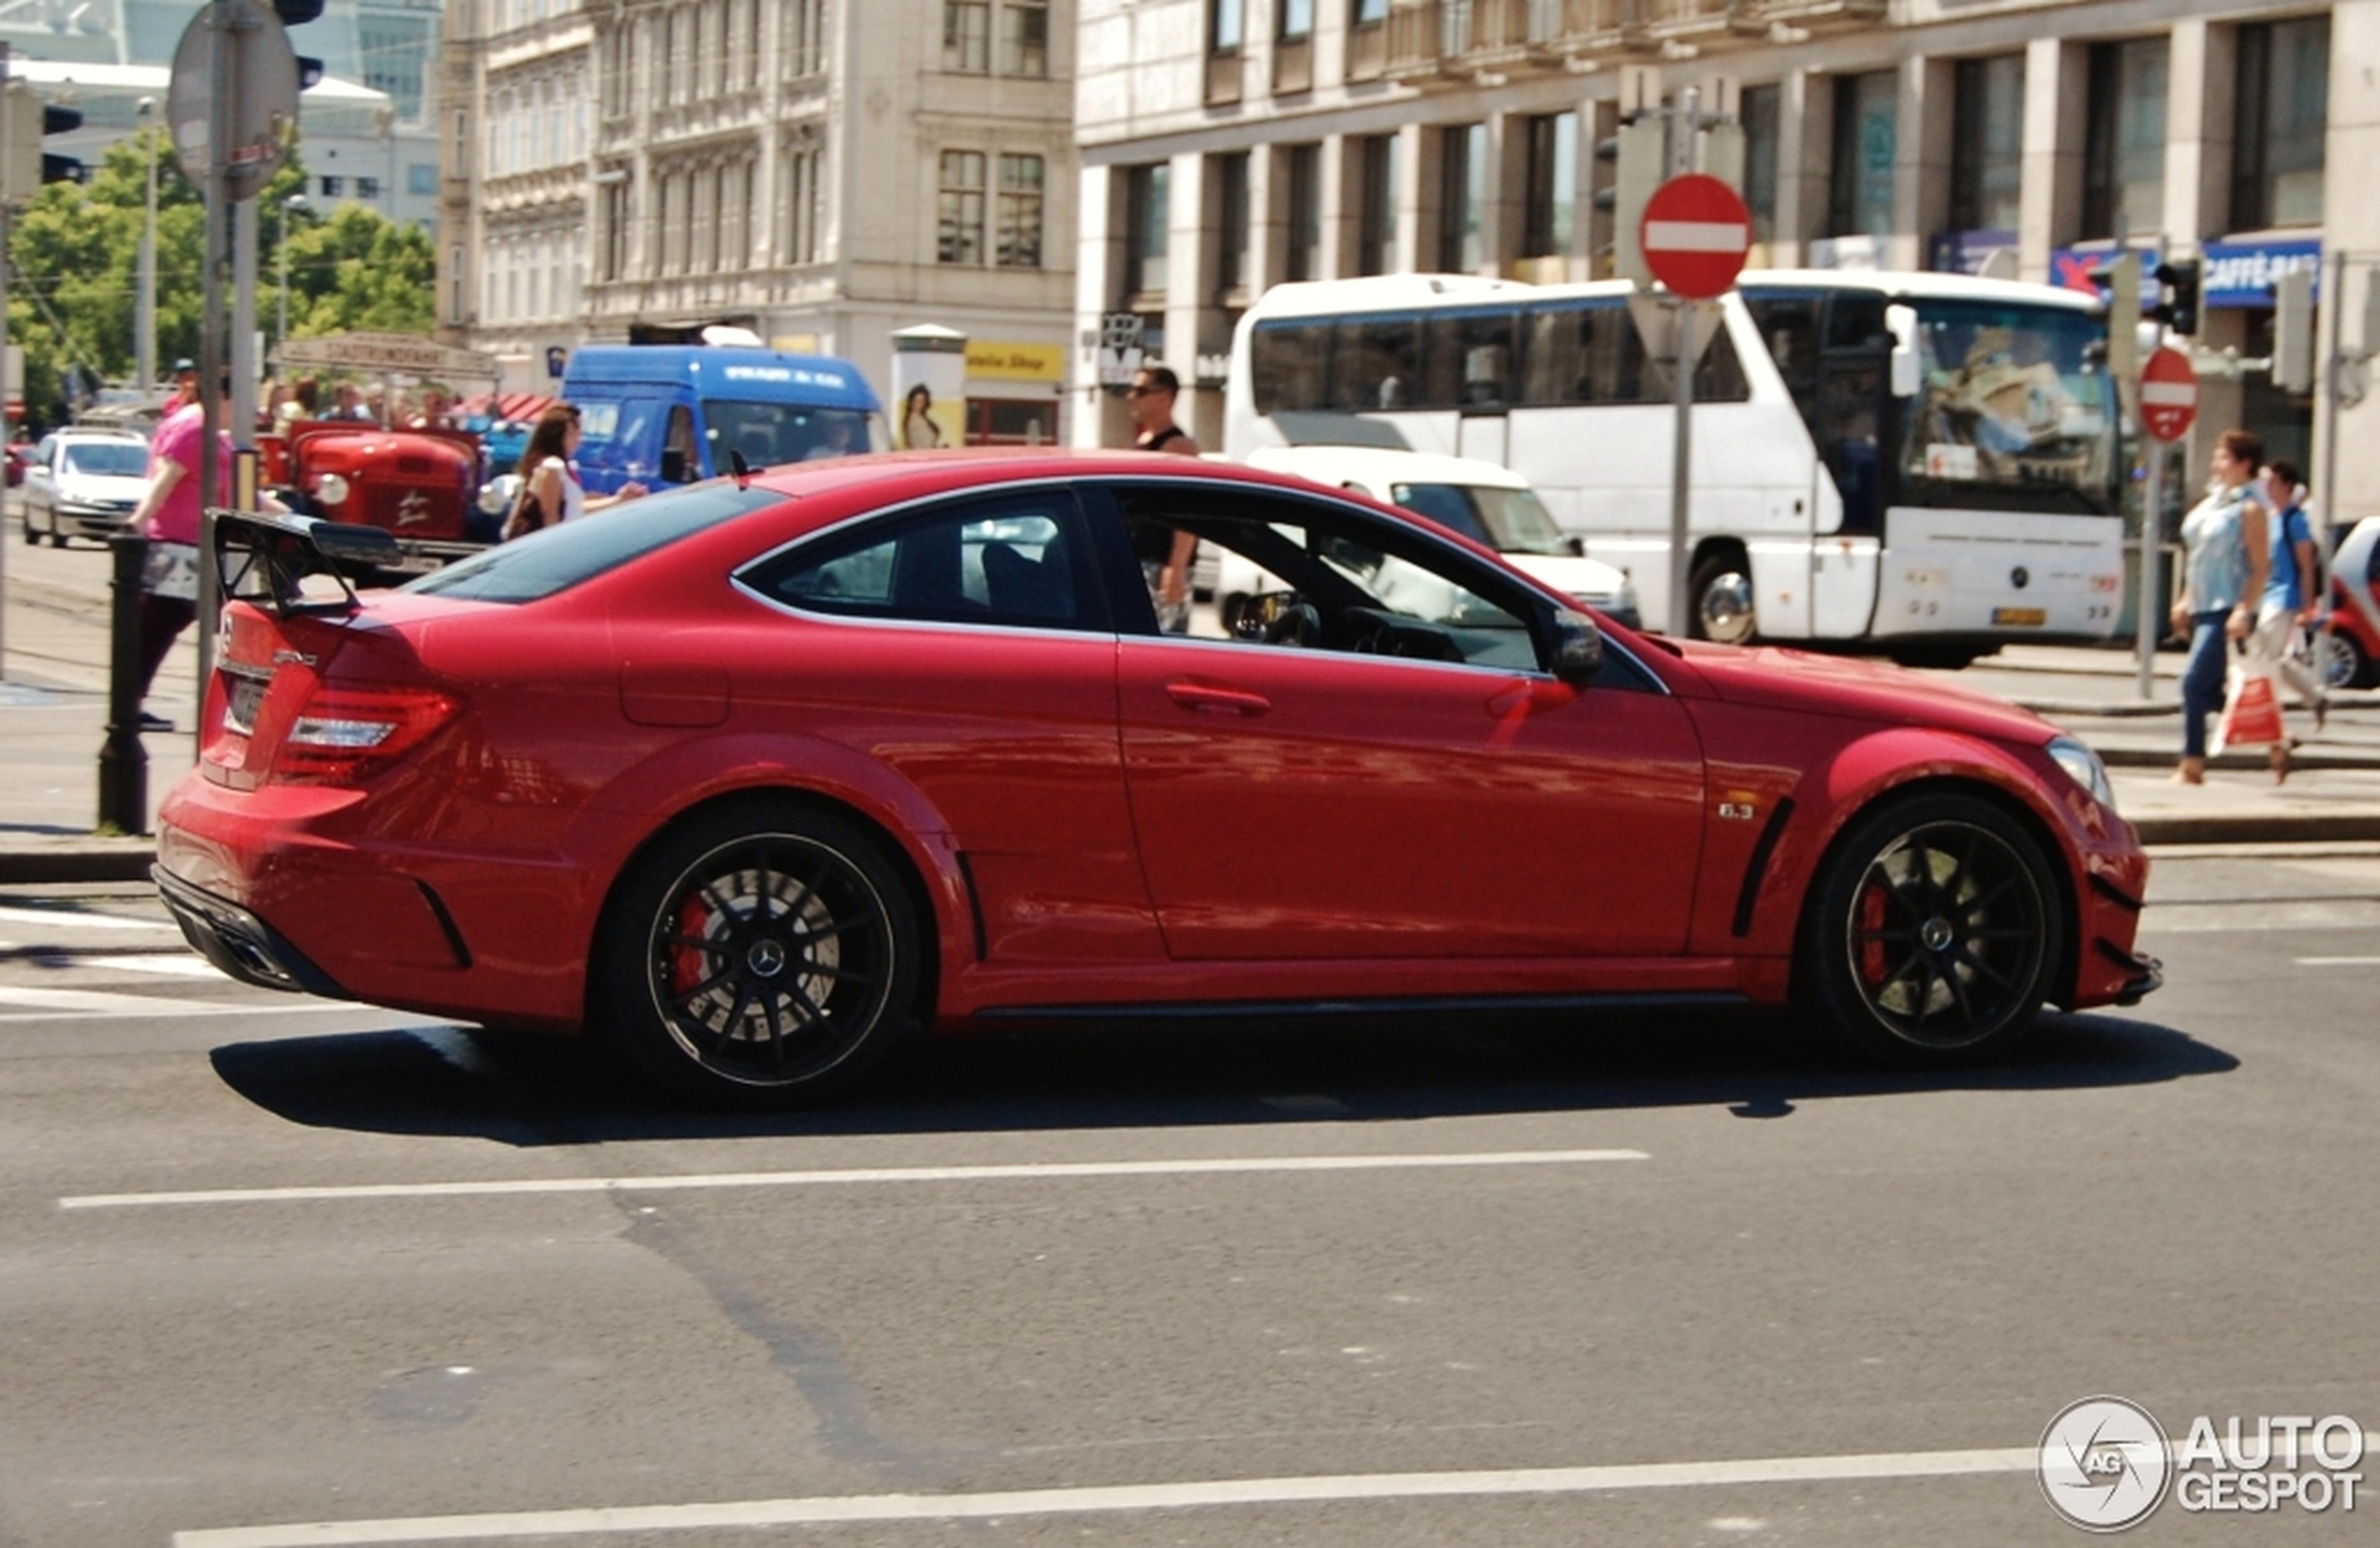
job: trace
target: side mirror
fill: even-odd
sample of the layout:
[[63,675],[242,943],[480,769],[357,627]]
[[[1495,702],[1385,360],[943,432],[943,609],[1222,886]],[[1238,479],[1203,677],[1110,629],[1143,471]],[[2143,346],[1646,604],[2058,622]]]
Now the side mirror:
[[1904,304],[1886,307],[1886,324],[1894,341],[1890,355],[1889,382],[1891,394],[1897,398],[1916,397],[1921,385],[1921,371],[1918,349],[1918,324],[1914,308]]
[[1552,626],[1551,671],[1557,680],[1580,687],[1591,682],[1599,675],[1603,660],[1603,643],[1599,628],[1590,617],[1576,611],[1565,609],[1554,613]]
[[659,477],[662,482],[672,484],[682,484],[689,482],[686,454],[681,448],[670,448],[660,454]]
[[1575,533],[1569,533],[1563,539],[1563,548],[1569,556],[1584,558],[1587,552],[1586,541],[1583,535]]

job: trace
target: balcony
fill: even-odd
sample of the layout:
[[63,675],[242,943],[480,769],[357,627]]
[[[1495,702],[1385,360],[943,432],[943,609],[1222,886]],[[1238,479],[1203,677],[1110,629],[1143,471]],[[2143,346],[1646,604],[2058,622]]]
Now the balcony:
[[1415,85],[1518,68],[1558,68],[1623,61],[1630,56],[1710,47],[1781,35],[1882,25],[1890,0],[1393,0],[1389,21],[1386,75]]

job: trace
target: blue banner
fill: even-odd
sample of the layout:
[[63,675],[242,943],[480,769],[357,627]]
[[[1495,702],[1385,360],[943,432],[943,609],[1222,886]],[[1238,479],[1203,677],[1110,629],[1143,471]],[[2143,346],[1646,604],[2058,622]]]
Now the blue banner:
[[[2118,253],[2115,245],[2110,242],[2053,248],[2050,259],[2049,283],[2092,295],[2104,295],[2104,289],[2091,279],[2091,274],[2111,264]],[[2152,271],[2163,259],[2162,247],[2156,245],[2135,245],[2132,250],[2139,252],[2143,267],[2142,309],[2144,315],[2158,304],[2160,297]]]
[[2322,245],[2318,238],[2262,242],[2207,241],[2202,247],[2201,303],[2204,307],[2271,307],[2271,288],[2282,275],[2299,269],[2313,270],[2319,300]]

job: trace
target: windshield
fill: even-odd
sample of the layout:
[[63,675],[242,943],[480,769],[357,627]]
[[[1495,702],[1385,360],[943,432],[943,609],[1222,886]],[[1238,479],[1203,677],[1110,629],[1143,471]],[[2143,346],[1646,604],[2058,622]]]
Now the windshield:
[[100,476],[141,477],[145,474],[148,453],[145,445],[133,442],[87,441],[68,443],[63,451],[61,472]]
[[1478,485],[1404,484],[1392,486],[1392,503],[1416,512],[1500,552],[1560,556],[1570,551],[1565,537],[1533,490]]
[[2090,313],[2065,308],[2005,303],[1917,300],[1920,394],[1910,405],[1900,469],[1906,487],[1924,490],[1940,502],[1996,504],[2001,492],[2023,490],[2030,505],[2047,495],[2059,509],[2113,512],[2119,438],[2111,379],[2100,364],[2105,325]]
[[751,469],[870,452],[870,415],[861,410],[709,397],[703,406],[712,468],[722,472],[731,466],[729,453],[739,453]]
[[731,481],[718,480],[662,491],[597,512],[483,551],[409,583],[404,590],[494,602],[527,603],[552,595],[721,521],[781,502],[786,497],[759,487],[740,488]]

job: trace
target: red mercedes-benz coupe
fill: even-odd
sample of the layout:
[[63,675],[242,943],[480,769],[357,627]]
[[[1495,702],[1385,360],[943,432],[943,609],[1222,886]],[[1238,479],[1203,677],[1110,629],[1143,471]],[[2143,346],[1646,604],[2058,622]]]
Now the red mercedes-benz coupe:
[[[989,1021],[1344,1007],[1799,1005],[1870,1052],[1914,1064],[1976,1059],[2012,1047],[2042,1006],[2133,1003],[2158,980],[2134,945],[2148,865],[2092,752],[2027,712],[1884,668],[1774,649],[1687,645],[1599,622],[1484,549],[1391,506],[1244,469],[1148,455],[967,453],[812,463],[665,492],[496,548],[389,593],[325,585],[331,560],[372,558],[373,532],[286,517],[225,520],[217,548],[230,595],[200,762],[165,804],[156,879],[193,944],[240,979],[491,1024],[598,1033],[684,1095],[733,1103],[785,1102],[848,1086],[911,1032]],[[1223,636],[1160,633],[1148,575],[1182,528],[1285,580]]]

